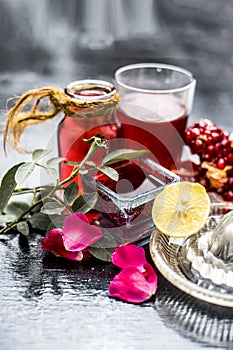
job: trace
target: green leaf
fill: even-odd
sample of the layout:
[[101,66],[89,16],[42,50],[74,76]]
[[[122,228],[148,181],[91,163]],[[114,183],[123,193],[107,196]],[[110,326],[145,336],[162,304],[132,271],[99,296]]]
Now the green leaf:
[[8,214],[6,215],[0,215],[0,223],[1,225],[12,222],[16,217],[15,215]]
[[127,160],[143,156],[145,154],[149,152],[146,150],[138,150],[124,149],[120,149],[110,153],[103,158],[102,165],[108,165],[125,160]]
[[115,181],[118,181],[119,180],[119,176],[118,172],[114,169],[110,167],[106,166],[99,166],[101,167],[97,167],[97,169],[106,175],[110,178]]
[[5,209],[5,212],[7,215],[11,215],[17,217],[19,216],[27,210],[30,206],[30,204],[26,202],[20,201],[13,201],[9,203]]
[[26,236],[30,235],[29,234],[29,227],[27,222],[23,221],[24,222],[19,222],[17,225],[17,230],[22,234]]
[[29,162],[22,164],[17,170],[15,176],[15,180],[17,184],[22,184],[31,174],[35,168],[36,166],[34,162]]
[[73,202],[76,197],[78,193],[78,186],[76,182],[72,182],[65,188],[64,195],[64,199],[65,203],[69,204]]
[[42,149],[37,149],[33,151],[32,158],[33,162],[36,162],[41,159],[47,155],[51,152],[50,150]]
[[90,210],[94,208],[95,205],[98,198],[98,194],[95,192],[91,192],[93,193],[87,193],[80,196],[75,200],[72,206],[73,211],[75,212],[79,212],[86,213]]
[[38,229],[44,231],[46,231],[51,223],[51,220],[48,215],[45,214],[41,212],[36,212],[31,216],[30,220],[29,220],[33,228]]
[[40,211],[45,214],[50,215],[60,214],[65,208],[65,206],[60,202],[54,201],[50,201],[52,202],[48,202],[43,205]]
[[70,215],[60,215],[58,216],[57,216],[51,219],[51,223],[49,225],[47,229],[47,232],[55,228],[62,228],[64,223],[65,218],[69,216]]
[[65,158],[59,157],[55,157],[50,159],[49,159],[46,164],[47,164],[48,167],[52,167],[56,166],[60,163],[65,160]]
[[105,248],[101,249],[99,248],[95,248],[90,246],[89,248],[88,246],[88,251],[96,258],[103,261],[110,262],[111,262],[111,259],[114,248]]
[[52,179],[56,178],[57,179],[59,175],[57,169],[53,168],[47,168],[45,169],[48,174]]
[[112,253],[117,246],[118,245],[114,237],[110,231],[104,228],[102,228],[103,233],[103,237],[99,240],[97,241],[89,247],[88,246],[88,251],[96,258],[104,261],[111,262]]
[[118,245],[115,239],[110,230],[105,229],[107,228],[102,228],[103,233],[103,237],[91,245],[91,247],[100,249],[105,248],[114,248]]
[[76,166],[80,165],[80,162],[76,162],[72,161],[74,162],[70,161],[65,161],[64,163],[67,165],[72,166]]
[[15,189],[17,184],[15,180],[15,175],[17,171],[24,163],[21,163],[14,166],[10,169],[7,172],[4,176],[1,183],[0,192],[0,212],[1,214],[4,210],[12,194]]

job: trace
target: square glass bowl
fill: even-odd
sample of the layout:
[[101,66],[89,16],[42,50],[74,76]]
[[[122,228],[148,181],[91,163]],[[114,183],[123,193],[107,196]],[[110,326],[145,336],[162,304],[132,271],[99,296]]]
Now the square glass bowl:
[[159,192],[168,185],[179,181],[179,177],[170,171],[150,159],[141,157],[131,160],[127,160],[111,165],[119,173],[119,181],[117,182],[112,180],[101,172],[94,172],[89,175],[83,176],[83,187],[85,193],[98,192],[98,199],[94,209],[101,214],[99,218],[101,225],[109,229],[116,236],[118,243],[134,242],[149,237],[154,226],[151,213],[154,199]]

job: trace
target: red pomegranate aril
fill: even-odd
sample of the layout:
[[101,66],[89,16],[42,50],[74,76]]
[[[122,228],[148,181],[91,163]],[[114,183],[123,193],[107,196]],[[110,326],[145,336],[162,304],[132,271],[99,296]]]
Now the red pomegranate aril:
[[222,151],[220,151],[216,153],[216,155],[218,159],[223,157]]
[[210,162],[212,159],[211,155],[208,153],[204,155],[203,156],[203,160]]
[[222,148],[222,152],[221,150],[223,156],[227,158],[228,153],[229,153],[227,149],[225,147],[223,150]]
[[206,119],[201,119],[193,125],[197,126],[195,127],[203,127],[205,128],[213,126],[213,124],[210,120]]
[[205,130],[206,130],[205,127],[199,126],[197,124],[197,126],[199,129],[201,135],[204,134]]
[[218,152],[223,148],[222,144],[220,143],[216,143],[214,147],[215,151]]
[[233,190],[233,177],[230,177],[228,181],[228,183],[231,189]]
[[199,129],[195,127],[195,128],[192,129],[192,133],[193,137],[197,137],[196,138],[200,136],[200,134],[201,134]]
[[225,193],[224,192],[223,198],[228,201],[233,201],[233,191],[229,190],[231,191],[229,191]]
[[211,131],[210,130],[206,128],[204,132],[204,135],[209,136],[211,135]]
[[190,130],[186,130],[185,134],[186,142],[189,144],[192,142],[193,138],[192,132]]
[[206,141],[207,146],[208,145],[213,144],[213,141],[212,136],[207,136]]
[[214,142],[218,142],[221,141],[222,137],[222,135],[216,132],[212,132],[211,135]]
[[213,154],[215,150],[214,149],[214,145],[211,144],[207,146],[206,150],[209,154]]
[[227,157],[228,161],[229,166],[230,165],[233,165],[233,153],[229,153]]
[[217,167],[220,169],[224,169],[225,166],[225,162],[223,158],[220,158],[217,163]]
[[192,148],[194,149],[192,150],[198,154],[202,154],[203,152],[204,145],[202,140],[201,139],[197,139],[194,143]]
[[229,139],[225,136],[224,137],[221,142],[222,146],[227,148],[230,147],[231,143]]

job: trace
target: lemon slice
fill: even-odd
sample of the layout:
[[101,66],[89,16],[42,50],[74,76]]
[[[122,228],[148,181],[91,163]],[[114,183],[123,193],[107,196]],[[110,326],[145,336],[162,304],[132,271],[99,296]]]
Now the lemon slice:
[[182,182],[176,183],[169,185],[157,195],[154,201],[152,211],[152,218],[154,223],[158,230],[167,235],[174,237],[186,237],[197,233],[205,224],[210,212],[210,199],[205,189],[200,183]]

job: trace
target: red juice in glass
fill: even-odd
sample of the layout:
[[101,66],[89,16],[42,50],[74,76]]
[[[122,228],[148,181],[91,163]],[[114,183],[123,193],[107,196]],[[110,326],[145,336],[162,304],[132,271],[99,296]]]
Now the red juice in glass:
[[121,126],[126,148],[147,148],[150,152],[149,157],[156,161],[166,168],[171,169],[176,168],[179,161],[184,143],[183,139],[188,117],[191,111],[192,107],[195,88],[195,80],[190,72],[180,67],[163,64],[151,63],[140,63],[121,67],[115,73],[115,78],[116,86],[121,98],[117,114]]
[[154,157],[157,162],[166,168],[170,169],[174,167],[181,155],[182,149],[184,143],[183,139],[188,117],[185,106],[178,100],[174,96],[152,95],[144,93],[132,93],[125,97],[119,108],[117,113],[118,119],[121,124],[122,134],[125,140],[126,148],[138,149],[147,148],[151,153],[150,157]]

